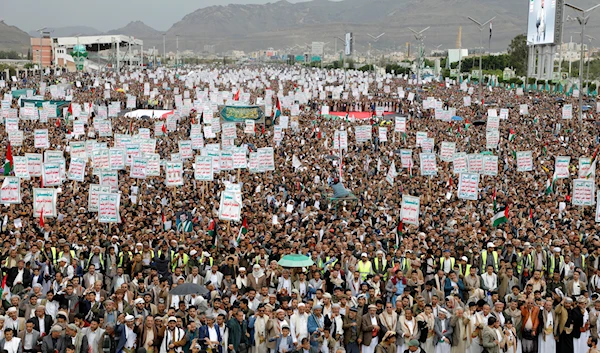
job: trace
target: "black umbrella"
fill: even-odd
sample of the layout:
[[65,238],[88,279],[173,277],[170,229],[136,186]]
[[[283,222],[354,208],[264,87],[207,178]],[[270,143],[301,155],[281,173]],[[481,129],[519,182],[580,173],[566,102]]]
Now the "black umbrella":
[[476,126],[487,124],[486,123],[486,121],[482,120],[477,120],[472,123]]
[[171,295],[185,295],[196,294],[203,295],[208,293],[208,291],[205,286],[197,285],[199,284],[189,283],[183,283],[185,284],[177,285],[176,287],[169,291],[170,296]]

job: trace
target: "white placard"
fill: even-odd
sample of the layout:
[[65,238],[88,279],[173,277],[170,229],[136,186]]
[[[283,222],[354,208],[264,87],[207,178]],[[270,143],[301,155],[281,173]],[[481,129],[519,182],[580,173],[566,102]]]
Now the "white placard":
[[492,155],[483,155],[483,175],[492,176],[496,176],[498,173],[498,156]]
[[432,153],[420,153],[420,163],[421,175],[428,176],[432,176],[437,175],[437,170],[436,155]]
[[119,211],[120,205],[120,200],[121,194],[117,193],[100,193],[98,196],[98,223],[120,223],[120,219],[121,220]]
[[410,224],[417,226],[419,225],[420,202],[420,198],[404,194],[402,195],[401,212],[401,219],[403,223]]
[[467,154],[463,152],[458,152],[454,154],[453,163],[453,173],[455,174],[466,173],[469,171],[468,168],[468,163]]
[[595,186],[593,179],[574,179],[573,182],[573,191],[572,202],[573,206],[591,206],[594,204]]
[[20,178],[14,177],[6,176],[3,181],[0,191],[0,204],[20,204],[21,202],[20,182]]
[[56,217],[57,214],[56,205],[57,196],[56,189],[52,188],[33,188],[33,201],[34,205],[33,210],[33,216],[35,219],[39,219],[43,212],[43,217]]
[[459,177],[458,190],[458,198],[466,200],[473,200],[474,201],[478,199],[479,181],[479,174],[475,173],[461,173]]
[[569,178],[570,174],[569,169],[570,160],[570,156],[556,156],[555,163],[555,173],[557,178],[560,179],[565,178]]
[[523,151],[519,152],[516,152],[517,166],[517,171],[522,172],[531,171],[533,170],[533,166],[532,153],[531,151]]

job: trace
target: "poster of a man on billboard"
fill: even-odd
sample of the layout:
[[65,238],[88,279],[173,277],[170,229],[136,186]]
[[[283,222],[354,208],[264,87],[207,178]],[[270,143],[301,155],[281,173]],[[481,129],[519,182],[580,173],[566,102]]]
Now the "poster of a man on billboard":
[[555,28],[556,8],[558,0],[529,0],[529,10],[528,23],[527,40],[529,45],[546,44],[550,44],[554,43],[555,37]]

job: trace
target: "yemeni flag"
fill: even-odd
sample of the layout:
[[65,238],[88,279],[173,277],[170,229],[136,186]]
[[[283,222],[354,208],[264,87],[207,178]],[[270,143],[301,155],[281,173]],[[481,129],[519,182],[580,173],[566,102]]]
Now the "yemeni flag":
[[8,146],[6,152],[6,159],[4,167],[4,174],[5,176],[10,175],[11,171],[12,171],[14,166],[14,162],[12,152],[12,148],[10,143],[9,141]]
[[553,175],[552,180],[548,179],[546,185],[546,195],[552,194],[555,187],[557,179],[558,179],[556,171]]
[[600,146],[598,146],[594,152],[593,156],[592,157],[592,162],[588,171],[588,174],[586,175],[586,179],[588,179],[594,175],[595,173],[597,161],[598,148],[599,150]]
[[70,103],[68,109],[68,113],[71,115],[73,115],[73,112],[72,103]]
[[510,142],[514,141],[515,136],[515,132],[512,128],[510,129],[509,130],[509,136],[508,138]]
[[40,228],[43,228],[45,226],[44,217],[44,209],[42,208],[40,215],[39,224]]
[[244,218],[237,237],[236,242],[238,244],[240,243],[242,235],[244,235],[248,232],[247,225],[247,219],[245,216]]
[[492,197],[493,203],[493,209],[495,213],[497,209],[497,199],[496,188],[494,188]]
[[508,205],[507,205],[504,210],[499,211],[492,219],[493,227],[496,227],[508,221],[509,209]]

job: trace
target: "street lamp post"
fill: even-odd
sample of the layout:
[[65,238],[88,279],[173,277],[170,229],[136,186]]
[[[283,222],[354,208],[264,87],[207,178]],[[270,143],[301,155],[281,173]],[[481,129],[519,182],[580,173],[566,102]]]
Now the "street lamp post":
[[565,7],[566,6],[580,13],[580,15],[576,17],[577,20],[581,26],[581,46],[579,68],[579,111],[578,113],[579,123],[582,124],[583,118],[582,110],[583,106],[583,69],[584,47],[585,27],[592,11],[600,6],[600,3],[586,10],[583,9],[569,3],[565,3]]
[[483,30],[484,26],[485,26],[495,19],[495,16],[483,23],[481,23],[473,18],[469,16],[468,19],[475,23],[479,28],[480,32],[480,46],[479,69],[479,103],[481,104],[482,100],[483,78],[482,71],[482,67],[483,41]]
[[44,27],[36,31],[40,33],[40,44],[38,54],[39,52],[39,61],[40,79],[40,83],[42,79],[42,53],[43,53],[42,49],[43,31],[46,30],[46,27]]
[[[588,38],[590,44],[588,45],[587,52],[587,67],[586,78],[586,82],[588,82],[588,88],[589,86],[589,78],[590,60],[590,48],[592,41],[596,39],[595,37],[588,35],[585,36]],[[589,87],[588,90],[589,92]]]
[[[385,35],[385,32],[382,33],[376,36],[374,36],[368,33],[367,34],[376,44],[378,40]],[[369,43],[369,53],[368,51],[369,57],[369,64],[368,62],[369,67],[369,71],[371,71],[371,65],[372,65],[370,57],[371,51],[371,43]],[[377,79],[377,73],[374,69],[374,67],[373,66],[373,70],[375,73],[375,82]]]
[[419,53],[417,65],[417,85],[419,84],[420,74],[420,68],[423,60],[424,46],[424,42],[425,36],[423,33],[431,27],[426,27],[426,28],[418,32],[410,28],[407,28],[413,33],[416,40],[419,41]]

